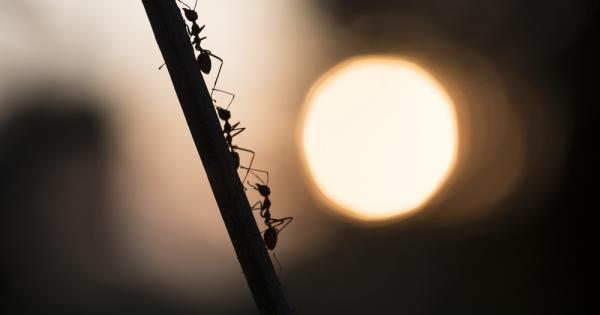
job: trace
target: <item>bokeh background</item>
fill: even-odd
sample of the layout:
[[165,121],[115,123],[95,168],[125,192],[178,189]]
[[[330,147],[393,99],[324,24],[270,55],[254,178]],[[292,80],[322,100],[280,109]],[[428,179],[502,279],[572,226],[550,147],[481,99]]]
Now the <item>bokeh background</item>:
[[[598,74],[598,6],[593,0],[550,3],[535,1],[385,1],[199,1],[198,8],[201,24],[206,24],[204,46],[225,60],[219,87],[237,94],[231,113],[249,129],[239,136],[239,144],[257,151],[256,167],[271,170],[274,212],[296,217],[282,235],[276,252],[283,265],[281,280],[293,310],[308,314],[559,314],[576,312],[587,301],[583,288],[592,265],[584,256],[594,248],[591,241],[598,155],[595,151],[598,90],[594,84]],[[158,314],[252,314],[256,312],[166,71],[156,69],[163,63],[141,1],[0,0],[0,265],[0,308],[3,313]],[[336,215],[311,192],[297,143],[300,117],[307,92],[320,75],[346,58],[366,54],[398,55],[418,63],[443,82],[457,108],[461,146],[457,168],[442,191],[418,215],[381,224],[366,224]]]

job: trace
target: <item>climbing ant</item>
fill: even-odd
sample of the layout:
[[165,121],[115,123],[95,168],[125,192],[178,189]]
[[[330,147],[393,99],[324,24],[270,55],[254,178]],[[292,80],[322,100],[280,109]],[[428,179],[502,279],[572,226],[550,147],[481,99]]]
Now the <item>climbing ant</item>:
[[[269,174],[267,171],[255,169],[250,170],[249,168],[241,167],[251,172],[261,183],[256,183],[253,186],[248,180],[248,184],[253,188],[259,192],[259,194],[265,199],[262,201],[258,201],[250,208],[253,210],[260,210],[260,215],[264,220],[264,224],[268,227],[264,232],[263,237],[266,247],[270,250],[274,250],[278,239],[278,235],[287,225],[293,221],[293,217],[287,217],[279,219],[271,217],[270,209],[271,203],[269,196],[271,192],[268,185],[269,179]],[[254,172],[261,172],[267,175],[267,181],[266,183]]]
[[186,23],[186,28],[188,33],[193,39],[192,44],[195,49],[200,52],[197,58],[197,62],[199,67],[201,71],[207,74],[210,72],[211,68],[210,51],[201,48],[201,41],[207,37],[200,37],[200,32],[204,29],[205,25],[201,27],[197,24],[198,15],[195,9],[197,4],[197,0],[193,9],[181,0],[177,0],[187,8],[182,8],[184,15],[188,21],[192,23],[191,30]]
[[[186,23],[187,32],[192,38],[192,46],[200,53],[197,57],[197,63],[200,70],[205,74],[209,74],[212,68],[212,63],[210,57],[217,59],[220,63],[218,72],[213,85],[213,92],[217,84],[223,64],[223,59],[216,55],[212,54],[210,50],[203,49],[201,46],[201,41],[207,38],[206,36],[200,37],[200,32],[205,28],[205,24],[201,27],[197,24],[198,14],[195,10],[197,5],[197,0],[192,8],[181,0],[176,0],[185,6],[182,10],[186,19],[192,23],[191,29]],[[159,71],[165,65],[164,63],[159,67]]]
[[184,15],[188,21],[192,23],[191,29],[186,25],[187,30],[188,34],[192,37],[192,46],[200,53],[197,57],[197,63],[200,70],[206,74],[210,73],[212,67],[211,56],[216,59],[220,61],[220,65],[213,87],[213,90],[219,78],[223,63],[223,60],[219,57],[211,53],[211,51],[201,48],[201,41],[207,38],[206,36],[200,38],[200,32],[205,28],[204,24],[201,28],[197,23],[198,15],[195,10],[198,1],[196,0],[193,9],[181,0],[176,0],[185,6],[187,8],[182,8]]
[[[225,91],[217,89],[213,89],[213,92],[219,92],[230,95],[231,98],[228,104],[225,108],[218,106],[216,107],[219,118],[224,121],[223,132],[225,135],[225,140],[227,145],[231,152],[234,163],[235,169],[240,168],[240,158],[239,154],[236,150],[246,151],[252,155],[249,166],[244,169],[247,169],[246,174],[242,180],[242,184],[245,181],[249,173],[249,170],[252,169],[252,164],[255,156],[255,152],[251,150],[237,146],[233,144],[233,137],[234,137],[244,131],[247,128],[239,127],[240,121],[232,125],[229,121],[231,117],[231,113],[228,109],[235,98],[235,94]],[[213,97],[213,102],[217,103],[216,101]]]
[[217,107],[217,110],[219,118],[224,121],[223,133],[225,133],[225,138],[228,145],[230,148],[232,145],[233,137],[234,137],[244,131],[246,128],[242,127],[238,127],[240,123],[240,121],[232,125],[230,124],[229,120],[231,117],[231,113],[227,108]]

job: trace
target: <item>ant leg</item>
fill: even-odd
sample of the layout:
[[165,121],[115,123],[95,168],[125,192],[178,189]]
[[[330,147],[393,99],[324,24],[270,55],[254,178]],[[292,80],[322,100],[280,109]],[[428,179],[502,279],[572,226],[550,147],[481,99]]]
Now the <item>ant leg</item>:
[[161,70],[166,64],[166,62],[164,63],[160,66],[159,67],[158,69]]
[[258,187],[253,185],[248,181],[247,180],[248,185],[256,190],[258,190]]
[[[251,206],[251,210],[255,211],[256,210],[261,210],[262,208],[262,203],[261,201],[257,201],[254,205]],[[259,206],[258,208],[256,207]]]
[[217,84],[220,74],[223,64],[223,59],[215,55],[208,51],[207,52],[208,54],[216,59],[220,61],[219,69],[215,79],[211,93],[211,98],[212,100],[213,93],[216,88]]
[[182,1],[180,0],[176,0],[179,2],[189,9],[191,9],[191,7]]
[[[269,183],[269,172],[264,170],[256,169],[252,169],[252,172],[255,177],[260,180],[263,184],[268,185]],[[266,184],[258,175],[257,176],[255,172],[260,172],[266,174],[267,179]]]
[[257,201],[251,208],[252,211],[260,210],[259,216],[260,215],[263,219],[265,216],[265,212],[266,214],[269,210],[264,208],[264,204],[260,201]]
[[284,228],[288,226],[293,220],[293,217],[284,217],[286,218],[278,219],[272,219],[275,224],[272,224],[272,227],[276,227],[282,225],[284,225],[279,229],[277,229],[277,233],[281,232]]
[[245,127],[237,128],[236,127],[241,123],[239,122],[237,123],[232,126],[232,130],[230,131],[237,131],[233,133],[232,134],[232,138],[237,135],[244,131],[246,129]]
[[246,173],[242,181],[242,183],[245,182],[249,174],[250,170],[254,170],[252,168],[254,157],[255,159],[255,152],[251,150],[243,148],[236,146],[232,146],[237,150],[239,150],[247,152],[251,154],[251,159],[248,167],[240,166],[240,168],[245,169],[246,169]]
[[[231,98],[226,108],[224,109],[228,109],[232,103],[235,98],[235,94],[228,92],[223,90],[217,89],[213,87],[211,94],[211,98],[212,98],[212,94],[216,91],[217,92],[219,92],[230,95],[231,97]],[[214,102],[214,99],[213,100]]]
[[270,218],[269,221],[272,226],[275,227],[279,226],[283,224],[287,221],[290,220],[290,221],[293,220],[293,217],[287,217],[279,219],[277,218]]

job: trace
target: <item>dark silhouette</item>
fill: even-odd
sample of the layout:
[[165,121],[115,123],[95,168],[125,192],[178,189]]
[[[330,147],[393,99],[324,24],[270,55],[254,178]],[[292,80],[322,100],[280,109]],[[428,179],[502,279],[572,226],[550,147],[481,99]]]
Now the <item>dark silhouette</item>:
[[204,24],[201,28],[197,23],[198,15],[196,11],[197,0],[192,8],[181,0],[177,0],[187,8],[182,8],[184,15],[188,21],[192,23],[191,30],[186,23],[187,32],[192,38],[192,45],[199,53],[197,57],[197,63],[199,70],[206,74],[209,74],[212,68],[212,63],[210,57],[212,57],[220,61],[219,69],[215,78],[211,92],[211,98],[213,97],[222,68],[223,64],[223,59],[211,53],[212,52],[201,47],[201,41],[207,38],[206,36],[200,37],[200,32],[205,28]]
[[[242,184],[244,184],[250,172],[255,171],[266,173],[268,183],[268,172],[251,168],[255,157],[255,152],[249,149],[238,146],[233,144],[233,138],[247,129],[244,127],[239,127],[240,121],[232,125],[229,121],[231,117],[230,107],[235,98],[235,94],[215,88],[220,73],[223,62],[221,58],[215,56],[209,51],[201,48],[200,43],[205,37],[200,38],[199,33],[204,29],[205,25],[199,27],[197,23],[198,15],[196,11],[197,0],[192,8],[180,0],[177,0],[186,7],[182,8],[184,15],[188,21],[192,22],[191,30],[186,24],[188,34],[193,38],[192,44],[195,49],[200,52],[197,58],[198,65],[201,71],[208,74],[211,68],[210,55],[221,61],[221,65],[211,92],[211,98],[216,104],[216,100],[213,97],[214,92],[220,92],[232,96],[225,108],[216,105],[218,116],[224,122],[223,131],[225,135],[225,139],[233,160],[235,169],[241,168],[246,170],[245,174],[242,180]],[[265,243],[268,249],[273,250],[277,242],[277,234],[291,222],[292,218],[276,219],[272,218],[269,211],[270,201],[268,198],[270,191],[268,185],[261,185],[257,183],[261,196],[265,197],[265,207],[261,206],[261,217],[263,217],[268,228],[265,232],[264,237]],[[251,154],[251,158],[248,167],[240,166],[240,156],[237,150],[244,151]],[[284,223],[281,229],[276,228]],[[256,188],[256,187],[250,184],[251,187]],[[254,205],[251,209],[255,210]],[[257,176],[259,180],[263,181]]]
[[[243,127],[238,127],[240,122],[234,123],[233,125],[229,122],[231,115],[229,108],[235,98],[235,94],[215,88],[222,68],[223,60],[210,52],[201,48],[200,44],[205,37],[200,38],[199,33],[204,29],[205,25],[199,27],[197,23],[198,15],[196,11],[197,0],[192,8],[182,1],[177,0],[186,7],[182,8],[184,15],[188,21],[192,22],[191,30],[186,24],[187,32],[192,38],[192,45],[200,53],[197,58],[197,62],[201,71],[207,74],[210,72],[211,66],[210,55],[221,61],[220,67],[211,92],[211,98],[215,104],[216,100],[213,98],[214,92],[220,92],[232,96],[225,108],[216,106],[219,119],[224,120],[223,131],[227,145],[231,154],[235,169],[241,168],[246,170],[245,174],[242,180],[242,184],[246,183],[246,179],[251,171],[263,172],[267,175],[267,185],[253,172],[253,173],[264,185],[258,183],[254,186],[248,182],[249,185],[259,191],[260,195],[265,198],[263,202],[259,201],[252,206],[252,210],[261,210],[261,215],[267,228],[264,232],[264,239],[266,247],[270,250],[274,249],[277,243],[277,239],[278,233],[286,227],[294,218],[288,217],[281,219],[271,218],[271,214],[269,210],[271,203],[269,199],[270,190],[268,186],[268,172],[261,170],[253,169],[252,167],[255,156],[255,152],[249,149],[237,146],[233,144],[233,138],[243,132],[247,128]],[[248,167],[240,166],[240,156],[237,150],[247,152],[251,154],[251,158]],[[254,208],[259,204],[259,208]]]
[[[255,155],[255,152],[251,150],[237,146],[232,143],[234,137],[242,132],[246,129],[242,127],[238,128],[239,122],[232,125],[230,124],[229,120],[231,117],[231,112],[227,109],[221,107],[217,107],[217,110],[219,118],[224,121],[223,132],[225,135],[225,140],[229,148],[234,164],[234,169],[242,168],[247,170],[242,181],[243,184],[247,177],[250,169],[251,170]],[[244,167],[240,166],[240,158],[239,153],[235,150],[239,150],[247,152],[251,154],[250,162],[248,167]]]
[[263,242],[242,184],[235,168],[230,148],[224,138],[219,119],[215,113],[212,95],[208,90],[200,71],[188,71],[196,66],[195,54],[185,43],[189,41],[188,34],[181,27],[183,21],[176,3],[171,1],[143,0],[144,6],[161,52],[168,67],[171,79],[202,162],[245,277],[261,314],[290,314],[291,310],[286,301],[280,284]]
[[[188,21],[193,23],[191,29],[186,23],[187,32],[192,38],[192,46],[200,53],[197,57],[197,64],[202,73],[209,74],[211,70],[211,56],[220,61],[220,66],[211,90],[210,96],[215,104],[214,92],[218,92],[226,94],[231,97],[226,108],[216,106],[219,118],[224,121],[223,132],[225,135],[227,144],[231,153],[232,158],[234,162],[235,169],[240,168],[240,158],[239,154],[236,150],[244,151],[251,154],[251,159],[248,168],[251,170],[255,155],[255,152],[251,150],[237,146],[232,143],[234,137],[244,131],[247,128],[238,128],[239,122],[231,125],[229,121],[231,114],[229,108],[235,98],[235,94],[216,88],[223,64],[223,60],[219,57],[206,50],[201,47],[201,41],[207,38],[206,36],[202,37],[199,36],[200,32],[205,28],[204,24],[201,28],[197,23],[198,15],[196,11],[197,1],[195,3],[193,8],[182,1],[177,0],[186,7],[182,9],[184,15]],[[248,170],[241,181],[244,183],[248,175]]]
[[[200,42],[207,37],[200,38],[199,33],[203,30],[205,26],[199,27],[197,23],[198,15],[196,11],[197,0],[193,8],[180,0],[177,1],[181,3],[187,8],[182,8],[184,15],[188,21],[192,22],[192,30],[186,25],[188,33],[193,39],[192,44],[200,53],[197,58],[198,65],[201,71],[208,74],[211,68],[210,55],[221,61],[221,65],[211,92],[211,97],[214,103],[216,101],[213,97],[214,92],[220,92],[232,96],[225,108],[216,105],[218,116],[224,122],[223,131],[225,135],[225,139],[233,160],[235,169],[241,168],[246,170],[245,174],[242,180],[242,184],[246,183],[246,179],[251,171],[256,171],[266,173],[267,177],[267,184],[263,185],[256,183],[257,186],[253,186],[248,182],[250,186],[258,190],[261,195],[265,198],[263,202],[259,201],[252,206],[252,210],[257,210],[255,207],[260,203],[261,216],[264,220],[266,226],[268,227],[263,236],[266,245],[269,250],[273,250],[276,246],[278,233],[286,227],[294,218],[288,217],[281,219],[271,218],[271,214],[269,210],[271,203],[268,197],[270,193],[268,185],[268,172],[261,170],[253,169],[252,167],[255,156],[255,152],[249,149],[237,146],[233,144],[233,138],[247,129],[244,127],[238,127],[240,122],[234,123],[233,125],[229,122],[231,115],[229,108],[235,98],[235,94],[215,88],[220,73],[223,62],[221,58],[215,56],[209,51],[201,48]],[[251,154],[251,158],[248,167],[240,166],[240,156],[237,150],[244,151]],[[253,173],[260,181],[264,183],[255,173]],[[280,229],[276,228],[283,225]]]
[[198,16],[197,12],[195,12],[197,1],[195,3],[193,9],[181,0],[177,0],[182,4],[187,7],[182,9],[187,20],[193,23],[191,29],[186,25],[187,30],[189,35],[193,38],[192,43],[195,49],[200,53],[197,58],[197,61],[199,69],[206,74],[210,73],[212,67],[210,58],[211,54],[210,51],[201,48],[201,41],[207,38],[206,36],[200,38],[199,33],[205,28],[205,24],[201,27],[196,23]]
[[[265,244],[269,250],[274,250],[278,240],[278,235],[287,225],[293,221],[293,217],[287,217],[279,219],[271,217],[270,209],[271,205],[271,202],[269,198],[271,191],[269,185],[269,174],[267,171],[254,169],[250,171],[260,182],[253,185],[249,182],[248,183],[251,187],[258,191],[259,193],[264,199],[263,201],[258,201],[250,208],[253,210],[260,210],[260,215],[264,220],[264,224],[268,227],[264,232],[263,236]],[[267,178],[266,182],[264,181],[255,173],[257,171],[266,174]],[[242,167],[249,171],[249,169]]]

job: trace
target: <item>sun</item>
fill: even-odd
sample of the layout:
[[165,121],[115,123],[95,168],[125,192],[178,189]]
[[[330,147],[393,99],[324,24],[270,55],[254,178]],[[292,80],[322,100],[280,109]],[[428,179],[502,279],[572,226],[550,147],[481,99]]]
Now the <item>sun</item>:
[[302,156],[312,186],[318,197],[335,210],[351,217],[366,220],[382,220],[413,213],[427,203],[443,184],[454,166],[457,153],[458,135],[454,106],[451,99],[440,84],[425,70],[413,63],[394,57],[367,56],[353,58],[338,65],[323,75],[313,86],[307,97],[301,122],[300,141]]

